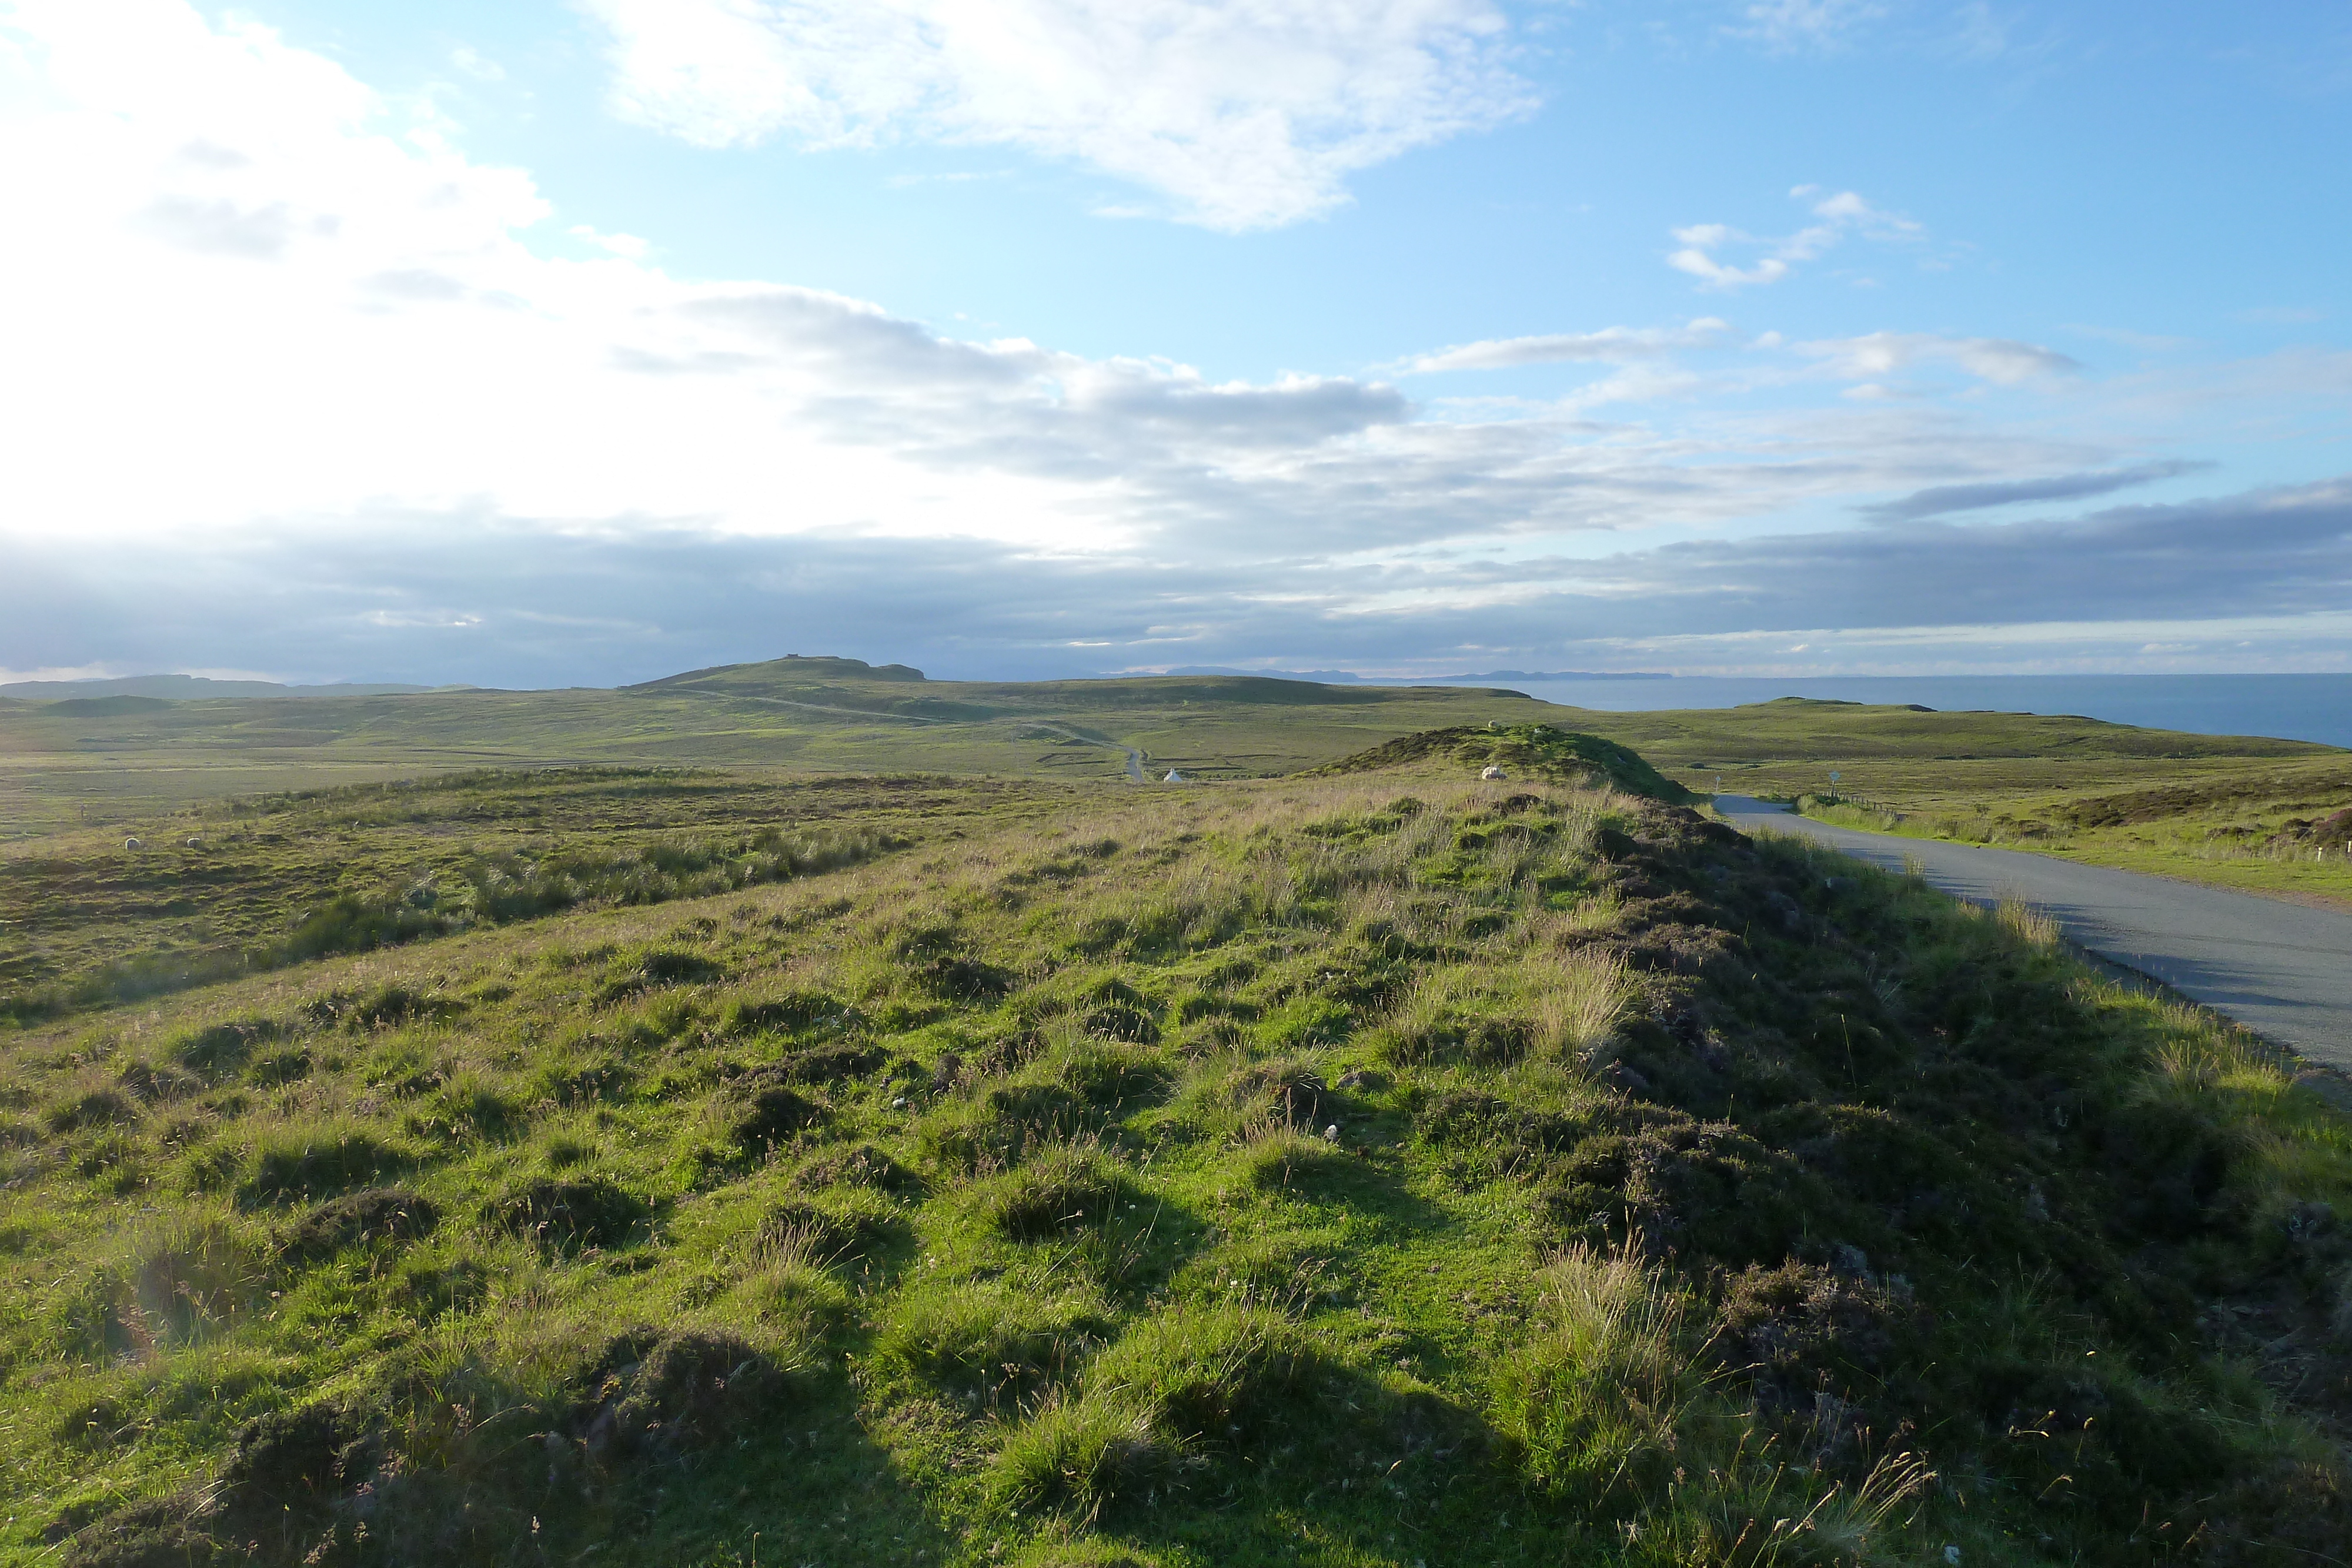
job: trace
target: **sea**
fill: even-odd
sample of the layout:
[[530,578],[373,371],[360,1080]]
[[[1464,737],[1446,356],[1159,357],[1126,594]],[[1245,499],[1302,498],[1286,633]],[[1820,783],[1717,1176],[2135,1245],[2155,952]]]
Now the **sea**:
[[2297,739],[2352,748],[2352,674],[2271,674],[1711,677],[1699,676],[1492,681],[1548,702],[1604,711],[1651,711],[1729,707],[1793,696],[1892,705],[1915,704],[1947,711],[1973,710],[2077,716],[2138,727],[2208,734]]

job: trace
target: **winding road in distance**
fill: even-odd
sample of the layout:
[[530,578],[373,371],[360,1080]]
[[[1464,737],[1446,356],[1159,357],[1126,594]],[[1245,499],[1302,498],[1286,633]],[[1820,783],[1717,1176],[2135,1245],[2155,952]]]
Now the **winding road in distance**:
[[1898,873],[1916,860],[1931,886],[1984,904],[2015,897],[2055,919],[2070,938],[2097,955],[2151,977],[2316,1063],[2352,1072],[2352,915],[2048,856],[1847,829],[1796,815],[1790,809],[1736,794],[1713,797],[1717,814],[1742,831],[1764,831],[1801,835]]

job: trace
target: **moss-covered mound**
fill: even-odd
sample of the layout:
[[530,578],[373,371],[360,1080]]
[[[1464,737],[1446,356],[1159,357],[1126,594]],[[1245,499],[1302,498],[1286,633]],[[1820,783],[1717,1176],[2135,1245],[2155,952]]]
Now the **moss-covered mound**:
[[1692,804],[1700,798],[1659,772],[1633,749],[1594,735],[1536,724],[1502,727],[1444,728],[1407,735],[1314,770],[1308,776],[1336,776],[1384,769],[1433,760],[1457,762],[1475,772],[1495,765],[1513,778],[1588,787],[1604,786],[1672,804]]
[[2352,1367],[2352,1128],[2237,1035],[2085,973],[2022,911],[1999,916],[1636,794],[1365,774],[1187,792],[1121,791],[1042,828],[973,809],[925,851],[806,877],[331,960],[6,1037],[0,1082],[0,1557],[83,1564],[593,1564],[1669,1565],[2315,1563],[2352,1535],[2339,1435]]

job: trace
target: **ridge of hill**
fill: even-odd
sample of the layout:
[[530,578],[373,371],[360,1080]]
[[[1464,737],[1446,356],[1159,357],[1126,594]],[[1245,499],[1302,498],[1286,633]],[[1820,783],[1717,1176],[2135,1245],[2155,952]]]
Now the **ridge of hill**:
[[707,667],[622,686],[622,691],[652,691],[672,686],[722,681],[734,685],[749,680],[772,681],[793,685],[840,680],[868,680],[923,683],[928,677],[919,668],[895,664],[875,666],[862,660],[837,656],[790,654],[775,660]]
[[1509,682],[1665,680],[1675,678],[1662,672],[1616,672],[1502,670],[1435,675],[1399,676],[1366,675],[1349,671],[1253,670],[1229,665],[1173,666],[1164,673],[1171,676],[1203,675],[1258,675],[1334,684],[1454,684],[1484,685]]
[[[981,717],[1071,709],[1120,711],[1192,702],[1255,706],[1366,706],[1393,701],[1424,687],[1348,687],[1309,679],[1233,673],[1177,675],[1132,675],[1021,682],[933,681],[905,665],[882,666],[887,675],[853,659],[795,658],[714,667],[619,689],[629,692],[656,692],[685,688],[747,695],[781,691],[829,691],[846,695],[855,688],[843,683],[872,681],[923,685],[939,694],[862,693],[876,711]],[[1524,697],[1523,694],[1481,689],[1482,695]]]
[[1694,804],[1700,797],[1651,766],[1637,751],[1598,736],[1538,724],[1506,726],[1495,722],[1484,727],[1465,727],[1413,733],[1309,771],[1309,776],[1338,775],[1388,769],[1441,759],[1465,770],[1502,768],[1507,777],[1587,786],[1601,785],[1675,805]]
[[[598,854],[676,881],[521,921],[258,975],[16,1033],[0,1049],[0,1552],[90,1568],[208,1563],[835,1563],[1072,1568],[1970,1564],[2309,1563],[2352,1533],[2340,1422],[2352,1400],[2352,1130],[2242,1035],[2085,972],[2028,912],[1988,913],[1641,795],[1465,779],[1454,762],[1192,790],[861,779],[764,796],[692,777],[502,775],[468,789],[320,802],[466,834],[512,822],[531,852],[416,885],[420,914],[559,892]],[[616,844],[628,812],[699,826]]]

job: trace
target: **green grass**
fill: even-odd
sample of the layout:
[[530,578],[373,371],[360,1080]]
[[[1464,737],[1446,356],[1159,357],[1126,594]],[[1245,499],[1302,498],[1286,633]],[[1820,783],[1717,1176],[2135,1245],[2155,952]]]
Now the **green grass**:
[[2322,762],[2286,767],[2251,765],[2224,773],[2109,792],[1979,797],[1965,807],[1905,806],[1901,798],[1857,801],[1851,794],[1799,796],[1798,810],[1822,820],[1871,831],[2024,850],[2260,894],[2284,894],[2352,907],[2352,765]]
[[[26,1024],[0,1040],[0,1555],[72,1562],[1222,1564],[1669,1563],[2068,1563],[2315,1562],[2350,1530],[2328,1403],[2352,1325],[2352,1128],[2243,1036],[2079,969],[2028,913],[1984,914],[1786,842],[1750,843],[1664,801],[1552,780],[1479,786],[1452,759],[1402,770],[1159,792],[922,781],[838,815],[903,847],[656,902],[596,901]],[[601,792],[623,779],[483,779],[412,801],[419,843],[476,833],[480,798],[626,845],[672,810],[766,825],[770,807],[834,799],[752,780],[644,779],[643,814]]]
[[62,835],[0,862],[0,1025],[172,991],[337,953],[362,951],[534,919],[576,906],[648,904],[802,877],[897,852],[918,841],[1043,818],[1072,800],[1072,786],[910,779],[769,781],[674,769],[581,768],[467,774],[259,797],[132,821],[143,846],[126,851],[122,831]]
[[1391,770],[1417,763],[1483,775],[1491,768],[1497,778],[1585,784],[1615,789],[1675,803],[1691,803],[1700,796],[1661,774],[1635,750],[1598,736],[1540,723],[1507,724],[1496,719],[1485,726],[1424,731],[1409,735],[1311,771],[1330,774]]
[[[1953,713],[1792,698],[1733,709],[1647,714],[1588,713],[1494,690],[1335,686],[1244,676],[1023,683],[930,682],[842,660],[795,658],[694,672],[617,691],[446,692],[396,696],[233,701],[34,704],[0,700],[0,867],[23,855],[118,853],[126,835],[174,842],[187,835],[181,812],[238,796],[518,766],[695,767],[768,782],[851,773],[1057,780],[1083,788],[1123,779],[1131,747],[1155,779],[1171,768],[1209,781],[1293,774],[1371,753],[1383,765],[1411,760],[1378,749],[1423,733],[1461,731],[1445,747],[1448,765],[1470,731],[1542,725],[1606,742],[1697,794],[1723,789],[1790,800],[1835,789],[1927,826],[2045,848],[2061,833],[2074,855],[2254,890],[2347,897],[2347,862],[2314,861],[2292,824],[2352,807],[2352,771],[2342,750],[2292,741],[2174,734],[2062,716]],[[2095,830],[2078,821],[2085,803],[2169,796],[2202,800],[2164,821]],[[0,966],[12,938],[0,925]]]
[[1355,688],[1246,677],[1021,683],[918,682],[883,677],[847,660],[791,659],[693,673],[617,691],[452,692],[376,697],[184,701],[127,710],[0,700],[0,839],[104,825],[135,832],[140,821],[221,798],[407,778],[475,768],[551,765],[709,768],[751,773],[994,776],[1103,781],[1125,777],[1127,746],[1145,750],[1159,774],[1173,767],[1200,778],[1261,777],[1295,771],[1430,726],[1534,718],[1558,710],[1520,695],[1474,689]]

